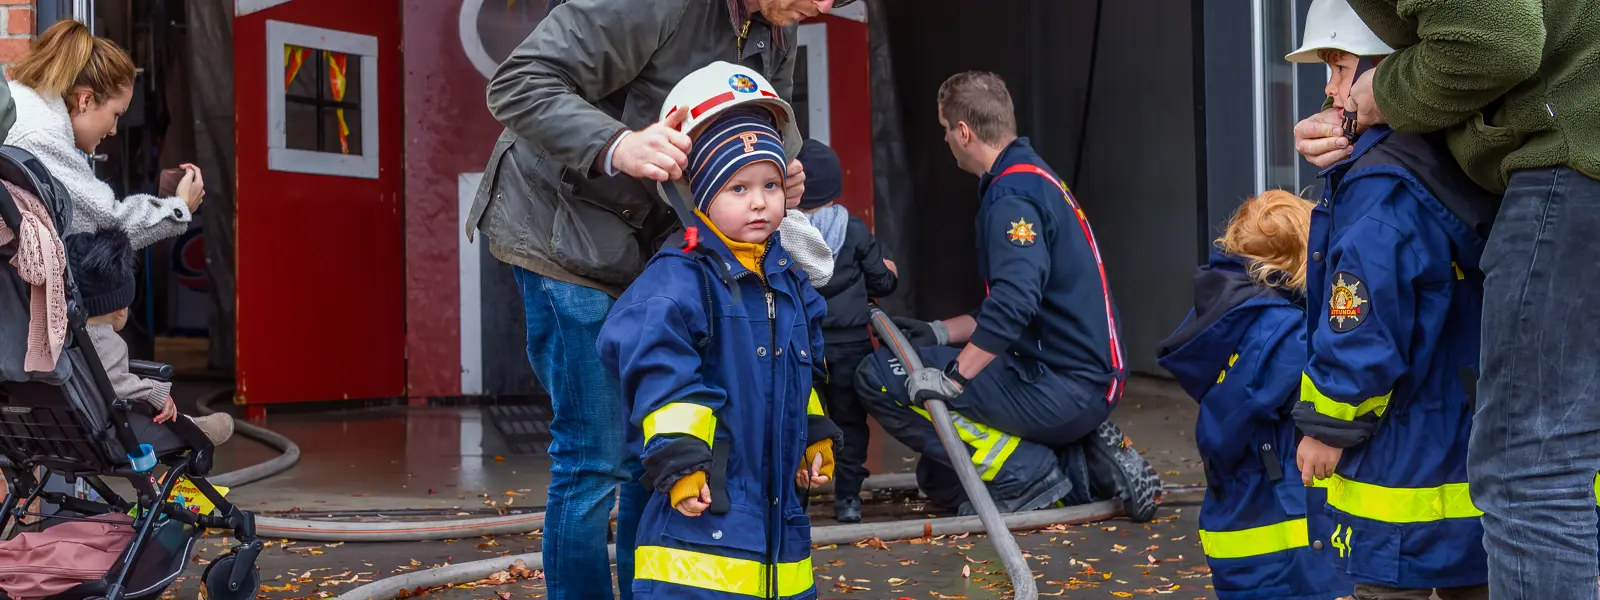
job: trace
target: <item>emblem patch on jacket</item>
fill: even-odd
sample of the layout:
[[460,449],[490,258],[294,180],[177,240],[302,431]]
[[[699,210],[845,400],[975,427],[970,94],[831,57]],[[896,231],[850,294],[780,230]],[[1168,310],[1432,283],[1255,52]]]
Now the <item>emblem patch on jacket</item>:
[[1338,333],[1344,333],[1354,329],[1366,320],[1370,309],[1370,295],[1363,283],[1356,275],[1341,270],[1336,275],[1329,296],[1329,323],[1332,330]]
[[1010,223],[1010,228],[1007,233],[1010,242],[1019,246],[1031,246],[1036,240],[1037,234],[1032,224],[1024,218],[1018,221]]

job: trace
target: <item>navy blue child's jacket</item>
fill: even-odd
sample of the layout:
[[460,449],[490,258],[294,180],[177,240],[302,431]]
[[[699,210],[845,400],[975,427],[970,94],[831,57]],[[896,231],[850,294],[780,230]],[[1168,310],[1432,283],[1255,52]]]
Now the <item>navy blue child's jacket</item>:
[[1178,330],[1160,345],[1158,361],[1200,405],[1196,438],[1207,476],[1207,494],[1200,513],[1201,541],[1211,567],[1216,594],[1223,600],[1326,600],[1349,595],[1353,588],[1322,554],[1330,550],[1310,532],[1326,529],[1316,502],[1308,507],[1307,492],[1294,462],[1297,435],[1290,412],[1298,398],[1300,374],[1306,359],[1303,308],[1295,294],[1252,282],[1239,258],[1216,252],[1195,277],[1195,306]]

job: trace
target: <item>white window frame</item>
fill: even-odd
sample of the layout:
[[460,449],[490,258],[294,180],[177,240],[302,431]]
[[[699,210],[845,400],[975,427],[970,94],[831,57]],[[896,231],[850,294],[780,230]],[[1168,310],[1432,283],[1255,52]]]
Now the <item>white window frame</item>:
[[831,99],[829,84],[828,49],[826,25],[822,23],[799,25],[797,36],[797,51],[803,51],[807,58],[807,69],[809,116],[810,131],[801,133],[824,144],[831,144],[831,124],[829,119]]
[[[275,171],[374,179],[379,178],[379,104],[377,64],[379,45],[376,37],[279,21],[267,20],[266,25],[267,53],[267,113],[268,169]],[[285,88],[283,50],[286,45],[291,45],[356,55],[361,59],[361,117],[362,153],[358,155],[291,149],[286,144]]]

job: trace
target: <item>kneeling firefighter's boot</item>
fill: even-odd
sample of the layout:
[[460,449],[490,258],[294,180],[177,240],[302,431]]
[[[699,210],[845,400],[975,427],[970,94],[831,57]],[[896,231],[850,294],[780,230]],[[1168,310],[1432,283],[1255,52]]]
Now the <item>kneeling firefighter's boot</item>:
[[1118,497],[1123,501],[1125,514],[1134,522],[1147,522],[1154,518],[1161,500],[1161,482],[1154,468],[1135,449],[1117,426],[1108,420],[1082,441],[1085,447],[1091,479],[1097,498]]

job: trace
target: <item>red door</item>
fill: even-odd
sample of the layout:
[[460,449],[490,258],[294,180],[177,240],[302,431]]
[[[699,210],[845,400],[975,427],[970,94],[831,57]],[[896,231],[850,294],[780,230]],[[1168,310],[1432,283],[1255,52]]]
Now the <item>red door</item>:
[[237,391],[239,402],[252,404],[403,396],[405,383],[401,108],[400,3],[393,0],[253,0],[241,3],[234,27],[237,175]]

